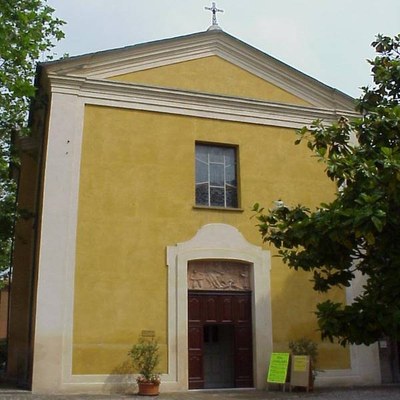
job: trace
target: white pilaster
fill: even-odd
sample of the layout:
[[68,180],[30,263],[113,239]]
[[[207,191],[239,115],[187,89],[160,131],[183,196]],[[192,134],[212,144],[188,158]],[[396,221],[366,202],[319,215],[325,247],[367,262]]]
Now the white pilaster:
[[52,96],[46,152],[43,186],[43,199],[38,274],[33,373],[33,391],[38,392],[52,391],[56,388],[62,388],[64,366],[68,365],[68,355],[71,349],[71,342],[74,280],[76,227],[78,203],[79,176],[84,110],[83,102],[76,95],[56,94]]

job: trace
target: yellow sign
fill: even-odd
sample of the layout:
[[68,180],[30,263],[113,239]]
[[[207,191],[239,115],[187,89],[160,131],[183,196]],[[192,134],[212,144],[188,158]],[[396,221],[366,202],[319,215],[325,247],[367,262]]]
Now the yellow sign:
[[303,356],[297,355],[293,357],[293,370],[297,372],[307,372],[308,370],[308,366],[309,360],[308,356]]
[[310,357],[305,355],[292,355],[291,360],[291,366],[290,383],[291,387],[299,386],[302,387],[306,387],[308,392],[310,385],[311,379]]
[[274,383],[285,384],[287,375],[289,360],[289,353],[272,353],[271,355],[268,373],[267,380],[268,383]]

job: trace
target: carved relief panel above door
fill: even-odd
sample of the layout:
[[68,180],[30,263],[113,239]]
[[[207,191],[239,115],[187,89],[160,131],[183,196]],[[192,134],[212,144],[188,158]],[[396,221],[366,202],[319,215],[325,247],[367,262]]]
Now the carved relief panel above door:
[[226,290],[232,291],[236,290],[241,291],[251,289],[250,284],[250,269],[248,264],[236,261],[218,260],[196,260],[190,262],[188,266],[188,289],[191,290],[219,290],[217,291]]

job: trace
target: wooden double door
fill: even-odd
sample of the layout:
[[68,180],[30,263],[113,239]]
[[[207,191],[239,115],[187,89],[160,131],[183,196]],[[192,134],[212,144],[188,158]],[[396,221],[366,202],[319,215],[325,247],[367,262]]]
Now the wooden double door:
[[223,291],[219,292],[189,291],[188,296],[188,319],[189,389],[225,388],[242,387],[253,387],[253,360],[252,337],[251,292],[229,292]]

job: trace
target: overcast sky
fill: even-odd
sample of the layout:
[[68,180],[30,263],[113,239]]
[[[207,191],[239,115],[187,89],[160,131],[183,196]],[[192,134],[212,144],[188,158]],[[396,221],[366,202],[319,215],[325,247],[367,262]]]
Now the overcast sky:
[[[354,97],[359,97],[360,93],[359,87],[370,83],[370,67],[366,60],[375,56],[370,44],[378,33],[393,35],[400,33],[400,0],[216,0],[217,7],[225,11],[218,14],[218,23],[224,31],[328,85],[336,88]],[[210,7],[212,2],[207,0],[48,0],[48,4],[56,10],[55,15],[67,22],[63,29],[67,37],[54,49],[58,57],[66,53],[72,56],[102,50],[115,48],[204,31],[210,26],[212,14],[203,7]]]

